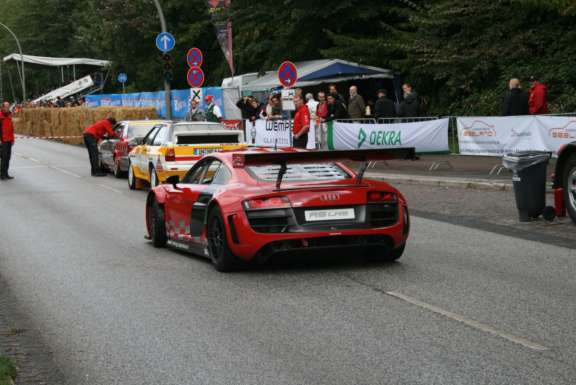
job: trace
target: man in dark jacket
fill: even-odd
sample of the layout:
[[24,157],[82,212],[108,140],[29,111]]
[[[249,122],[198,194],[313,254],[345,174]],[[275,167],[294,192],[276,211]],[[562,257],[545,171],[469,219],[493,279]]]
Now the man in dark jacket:
[[387,93],[386,89],[379,89],[378,92],[378,98],[375,104],[375,118],[377,119],[388,118],[392,118],[396,116],[394,103],[386,97]]
[[349,90],[350,99],[348,105],[348,115],[353,119],[361,119],[365,117],[365,102],[362,96],[359,94],[356,86],[351,86]]
[[520,87],[520,83],[518,79],[514,78],[509,80],[509,91],[506,93],[503,104],[503,109],[502,116],[529,115],[529,107],[528,103],[529,99],[527,94]]
[[325,121],[331,121],[339,119],[347,119],[348,115],[345,106],[339,101],[337,99],[333,94],[328,94],[327,98],[328,108],[328,115]]
[[0,140],[1,144],[0,157],[0,180],[7,180],[14,178],[8,174],[9,165],[12,151],[12,147],[15,141],[12,117],[12,113],[10,110],[10,102],[3,102],[0,114]]
[[416,117],[420,116],[420,100],[417,92],[413,90],[413,88],[411,84],[406,83],[402,85],[404,99],[400,106],[400,116],[405,117]]

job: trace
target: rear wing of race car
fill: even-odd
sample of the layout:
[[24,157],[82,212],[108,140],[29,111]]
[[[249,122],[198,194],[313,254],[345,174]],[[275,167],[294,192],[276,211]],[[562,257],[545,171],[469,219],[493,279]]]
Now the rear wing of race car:
[[411,147],[407,148],[383,149],[355,150],[333,151],[289,151],[267,152],[251,152],[237,153],[233,154],[233,168],[243,168],[247,166],[266,165],[280,165],[275,188],[279,189],[288,164],[339,161],[350,160],[364,163],[357,174],[356,183],[360,184],[370,161],[380,161],[396,159],[416,160],[415,148]]

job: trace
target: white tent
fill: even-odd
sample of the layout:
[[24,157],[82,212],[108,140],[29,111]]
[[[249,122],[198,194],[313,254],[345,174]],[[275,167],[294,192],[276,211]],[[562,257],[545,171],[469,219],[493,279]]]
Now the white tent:
[[6,62],[13,60],[18,62],[23,61],[26,63],[42,65],[47,66],[53,66],[58,67],[76,65],[87,65],[92,66],[107,67],[111,65],[110,61],[94,59],[82,58],[56,58],[39,56],[12,54],[3,58],[3,61]]

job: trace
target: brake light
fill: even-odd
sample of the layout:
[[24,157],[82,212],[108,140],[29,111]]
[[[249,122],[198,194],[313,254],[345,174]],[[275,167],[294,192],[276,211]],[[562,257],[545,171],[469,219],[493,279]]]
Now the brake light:
[[395,193],[391,192],[375,191],[369,191],[367,197],[368,202],[395,202],[397,201],[397,197]]
[[172,162],[176,161],[176,157],[174,148],[168,148],[166,153],[165,156],[165,160],[168,162]]
[[286,196],[281,196],[279,197],[269,197],[259,198],[247,200],[243,202],[245,209],[250,210],[268,209],[291,208],[290,201]]

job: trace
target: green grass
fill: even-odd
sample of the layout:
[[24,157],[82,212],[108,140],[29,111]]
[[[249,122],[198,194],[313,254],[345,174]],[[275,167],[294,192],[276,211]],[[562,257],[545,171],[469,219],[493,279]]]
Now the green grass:
[[17,373],[16,368],[12,361],[9,358],[0,356],[0,385],[7,385],[11,384],[11,380],[15,379]]

